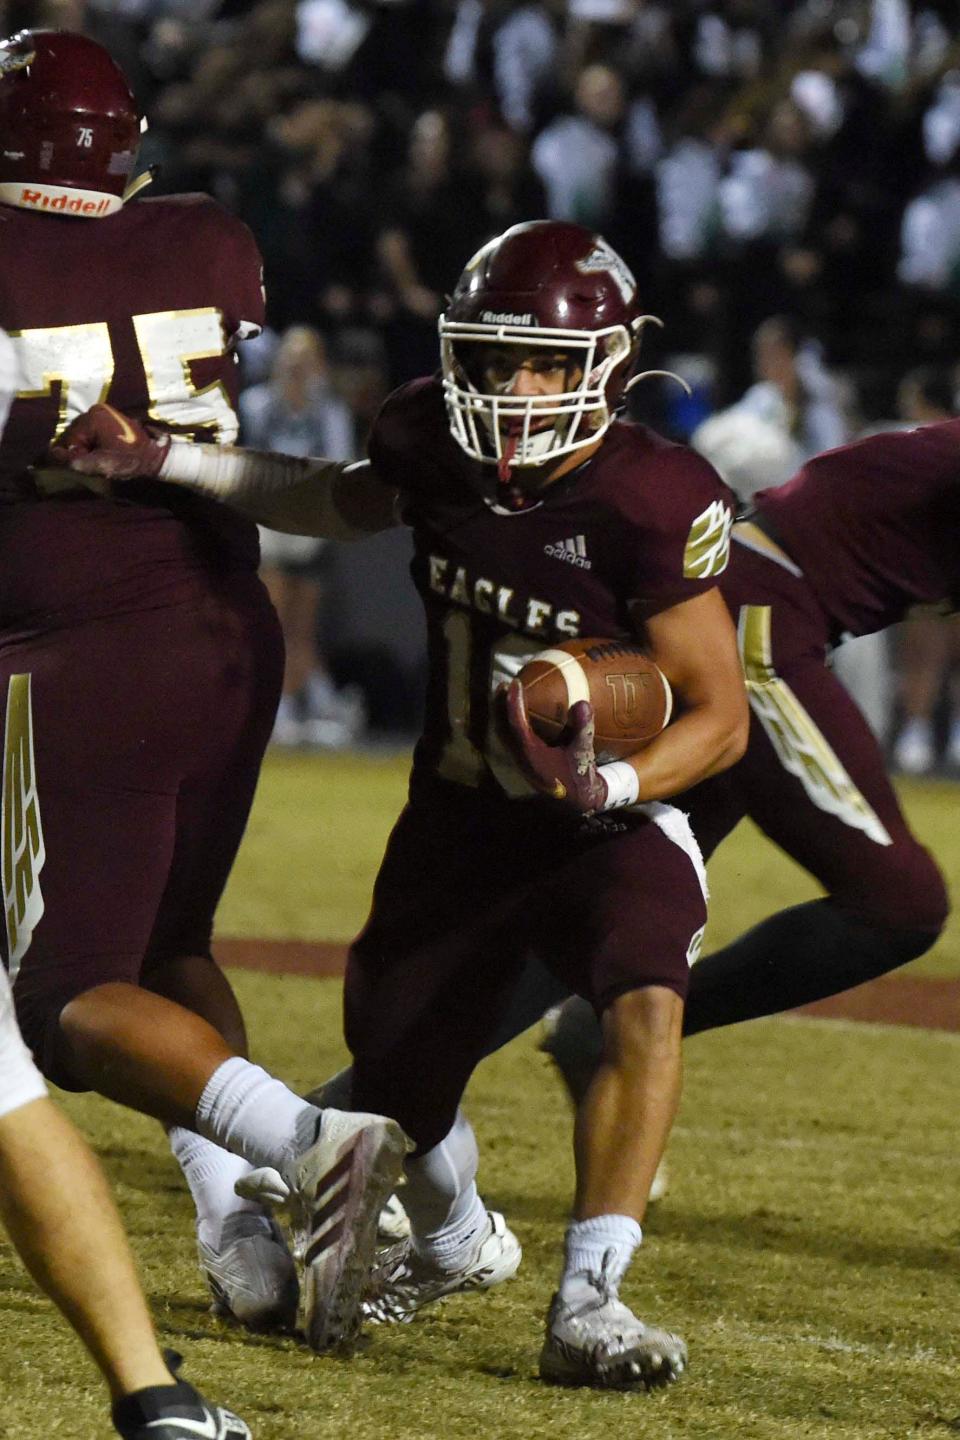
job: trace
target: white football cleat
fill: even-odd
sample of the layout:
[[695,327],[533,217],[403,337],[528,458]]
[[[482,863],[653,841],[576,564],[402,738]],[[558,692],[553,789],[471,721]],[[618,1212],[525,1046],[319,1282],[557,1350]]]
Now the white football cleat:
[[251,1330],[292,1330],[296,1324],[299,1290],[295,1263],[278,1225],[271,1219],[248,1212],[241,1212],[227,1217],[222,1224],[218,1247],[214,1248],[198,1238],[199,1263],[213,1296],[213,1312],[234,1319]]
[[488,1212],[488,1222],[469,1258],[455,1270],[445,1270],[417,1255],[410,1239],[401,1242],[379,1258],[363,1307],[364,1317],[374,1323],[409,1323],[423,1307],[450,1295],[485,1290],[510,1278],[517,1272],[522,1256],[520,1244],[506,1225],[503,1216],[495,1212]]
[[687,1367],[687,1349],[681,1337],[643,1323],[618,1298],[603,1276],[585,1276],[584,1297],[568,1304],[556,1293],[548,1312],[546,1336],[539,1360],[539,1372],[542,1379],[555,1384],[623,1389],[641,1387],[648,1389],[663,1387],[677,1381]]
[[378,1216],[400,1177],[405,1156],[413,1147],[398,1123],[380,1116],[327,1109],[322,1114],[318,1140],[297,1158],[286,1178],[291,1185],[290,1206],[295,1255],[302,1265],[301,1296],[302,1324],[307,1343],[317,1352],[351,1345],[360,1330],[361,1303],[375,1258]]

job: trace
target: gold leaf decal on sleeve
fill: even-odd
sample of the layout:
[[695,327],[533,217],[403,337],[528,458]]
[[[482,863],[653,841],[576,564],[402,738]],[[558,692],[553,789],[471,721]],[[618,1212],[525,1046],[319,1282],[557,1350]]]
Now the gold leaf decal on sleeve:
[[883,823],[856,785],[810,714],[804,708],[789,685],[778,677],[772,663],[772,607],[747,605],[740,609],[738,635],[750,706],[762,726],[782,767],[799,781],[813,805],[850,827],[863,832],[873,842],[885,846],[893,843]]
[[730,536],[733,516],[730,508],[721,500],[715,500],[692,522],[684,553],[683,574],[686,579],[703,579],[719,575],[726,569],[729,558]]
[[30,674],[19,674],[9,678],[4,739],[3,786],[0,816],[2,823],[0,846],[8,964],[11,981],[15,978],[36,926],[43,914],[44,904],[39,882],[45,854],[35,774]]

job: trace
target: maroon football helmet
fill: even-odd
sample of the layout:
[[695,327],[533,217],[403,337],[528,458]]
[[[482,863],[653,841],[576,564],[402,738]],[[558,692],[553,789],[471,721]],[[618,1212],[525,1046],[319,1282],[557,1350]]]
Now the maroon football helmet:
[[[469,457],[505,467],[539,466],[590,445],[605,432],[614,417],[636,358],[645,317],[640,310],[635,279],[621,257],[598,234],[570,222],[538,221],[516,225],[483,247],[466,266],[439,324],[444,393],[451,432]],[[565,362],[566,380],[560,393],[517,395],[512,378],[523,363],[535,366],[537,353],[559,357]]]
[[142,122],[136,101],[120,69],[101,45],[83,35],[65,31],[26,29],[0,43],[0,202],[28,209],[100,219],[120,208],[135,163]]

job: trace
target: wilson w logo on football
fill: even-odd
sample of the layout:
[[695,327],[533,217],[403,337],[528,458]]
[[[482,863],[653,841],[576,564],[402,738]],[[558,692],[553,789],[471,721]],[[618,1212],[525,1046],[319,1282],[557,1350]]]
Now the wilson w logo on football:
[[648,703],[644,692],[651,687],[652,677],[649,672],[607,673],[603,678],[611,696],[610,705],[613,724],[624,731],[634,729],[644,718]]

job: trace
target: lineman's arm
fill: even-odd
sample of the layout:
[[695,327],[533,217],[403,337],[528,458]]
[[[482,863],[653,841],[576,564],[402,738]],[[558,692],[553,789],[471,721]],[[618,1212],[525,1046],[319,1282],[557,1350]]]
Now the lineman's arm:
[[367,460],[350,464],[311,457],[299,458],[232,447],[174,441],[167,435],[151,433],[107,404],[97,405],[73,422],[50,453],[53,460],[80,474],[115,481],[138,478],[156,478],[222,501],[261,524],[290,533],[342,540],[357,539],[398,524],[398,492],[380,481]]
[[398,492],[380,482],[368,460],[347,464],[314,457],[303,458],[216,445],[172,443],[156,478],[217,498],[258,523],[282,532],[347,541],[362,538],[400,523],[397,513]]

